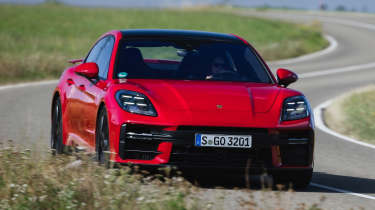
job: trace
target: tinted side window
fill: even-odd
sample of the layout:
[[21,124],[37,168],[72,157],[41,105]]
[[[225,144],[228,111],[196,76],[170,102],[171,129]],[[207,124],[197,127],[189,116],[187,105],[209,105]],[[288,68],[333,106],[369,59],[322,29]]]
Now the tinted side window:
[[99,69],[99,78],[102,79],[106,79],[107,77],[109,66],[112,51],[114,43],[114,39],[112,36],[108,36],[99,41],[92,49],[86,60],[86,62],[94,62],[98,65]]
[[110,37],[106,38],[101,51],[98,58],[97,63],[99,67],[99,78],[102,79],[106,79],[107,77],[110,61],[113,48],[114,44],[114,39],[112,36],[108,36]]
[[103,45],[105,42],[107,38],[103,38],[105,39],[100,40],[92,49],[87,57],[85,62],[93,62],[97,63],[98,58],[101,50],[102,50],[103,46]]

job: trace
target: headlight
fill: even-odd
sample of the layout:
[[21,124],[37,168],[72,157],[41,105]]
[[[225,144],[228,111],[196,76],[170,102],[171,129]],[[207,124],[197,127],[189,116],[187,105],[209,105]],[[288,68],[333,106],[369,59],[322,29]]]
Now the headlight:
[[124,90],[119,90],[116,94],[116,99],[121,108],[122,108],[126,111],[133,113],[150,116],[157,116],[157,114],[152,104],[148,98],[144,95],[140,93],[132,91]]
[[303,96],[293,96],[295,97],[291,97],[284,100],[282,111],[282,118],[281,116],[282,121],[298,120],[309,116],[310,112],[310,107],[305,97]]

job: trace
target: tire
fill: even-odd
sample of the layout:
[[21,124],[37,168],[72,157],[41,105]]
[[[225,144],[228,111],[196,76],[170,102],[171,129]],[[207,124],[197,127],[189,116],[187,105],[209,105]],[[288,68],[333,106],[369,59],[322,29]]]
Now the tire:
[[52,113],[51,132],[51,137],[50,146],[52,150],[52,154],[60,154],[64,153],[63,134],[63,127],[62,116],[61,103],[59,98],[58,97],[54,100],[53,105]]
[[108,120],[107,116],[107,112],[105,108],[106,107],[104,107],[100,109],[97,120],[95,144],[96,152],[95,158],[100,164],[104,164],[108,169],[110,166],[110,154],[109,135]]
[[282,173],[278,173],[273,175],[275,184],[283,184],[287,187],[291,186],[292,187],[295,189],[304,189],[308,187],[311,181],[313,172],[312,170],[307,170],[309,171],[290,171]]

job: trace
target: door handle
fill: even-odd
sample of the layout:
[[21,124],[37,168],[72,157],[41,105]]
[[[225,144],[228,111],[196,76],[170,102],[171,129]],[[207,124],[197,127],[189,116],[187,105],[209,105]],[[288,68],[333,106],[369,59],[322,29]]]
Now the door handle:
[[85,86],[83,85],[79,85],[79,89],[82,91],[85,91]]
[[68,80],[67,78],[67,83],[69,86],[74,84],[74,81],[73,80],[69,78]]

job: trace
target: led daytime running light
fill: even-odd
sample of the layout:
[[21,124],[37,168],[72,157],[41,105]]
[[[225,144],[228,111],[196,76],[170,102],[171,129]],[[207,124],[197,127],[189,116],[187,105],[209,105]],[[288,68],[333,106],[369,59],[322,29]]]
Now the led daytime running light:
[[305,97],[303,96],[296,96],[285,99],[283,105],[281,121],[287,121],[296,120],[308,117],[310,112],[310,108],[308,103]]
[[144,95],[140,93],[134,91],[122,90],[121,90],[116,93],[116,99],[121,108],[122,108],[126,111],[137,114],[145,115],[150,116],[157,116],[157,114],[150,100]]

